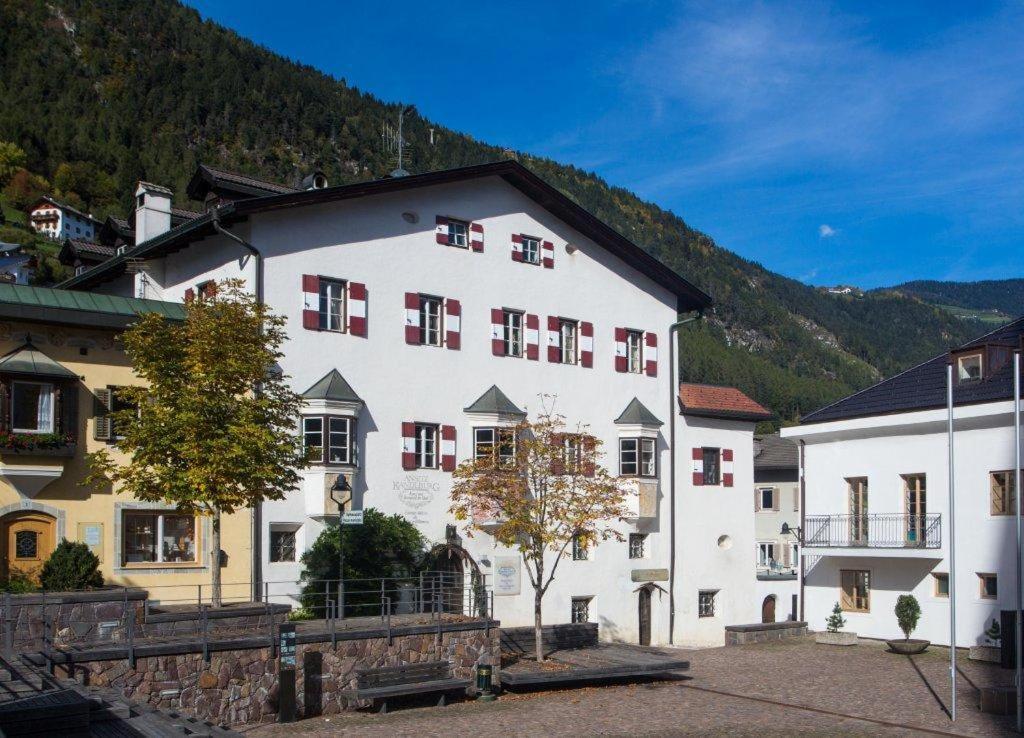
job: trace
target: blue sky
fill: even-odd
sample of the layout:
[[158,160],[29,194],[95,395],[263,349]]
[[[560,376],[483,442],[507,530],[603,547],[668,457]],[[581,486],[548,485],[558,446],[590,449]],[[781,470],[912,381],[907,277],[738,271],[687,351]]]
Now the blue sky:
[[385,100],[415,103],[424,117],[491,143],[576,164],[675,212],[724,246],[777,271],[813,284],[851,283],[870,288],[918,278],[964,280],[1024,277],[1024,3],[968,2],[731,3],[727,2],[408,2],[368,3],[189,0],[202,14],[279,53],[328,72]]

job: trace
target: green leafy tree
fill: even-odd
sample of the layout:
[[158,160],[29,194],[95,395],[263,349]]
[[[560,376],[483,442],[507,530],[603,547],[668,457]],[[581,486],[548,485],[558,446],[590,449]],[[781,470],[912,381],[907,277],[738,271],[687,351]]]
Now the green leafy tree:
[[[345,526],[343,539],[344,543],[345,563],[344,579],[353,581],[346,585],[346,613],[361,615],[375,614],[371,607],[380,607],[379,582],[359,582],[353,580],[391,579],[404,578],[417,575],[422,567],[426,550],[426,541],[410,521],[399,515],[387,515],[373,508],[365,509],[363,525]],[[303,568],[301,576],[303,609],[324,617],[328,587],[333,598],[339,576],[339,525],[333,525],[324,529],[313,544],[301,557]]]
[[7,141],[0,141],[0,186],[5,186],[18,170],[26,166],[27,160],[25,152],[15,144]]
[[103,586],[103,578],[99,570],[99,559],[85,543],[63,539],[43,565],[40,575],[40,584],[43,589],[49,591],[68,591],[97,588]]
[[916,598],[913,595],[905,594],[898,597],[894,610],[900,628],[904,635],[906,640],[909,640],[911,634],[917,627],[921,614],[921,608]]
[[842,614],[842,610],[838,602],[836,602],[831,614],[826,620],[826,624],[827,632],[832,633],[838,632],[846,625],[846,621]]
[[628,515],[627,499],[631,494],[619,478],[611,476],[601,463],[600,441],[581,424],[569,430],[564,418],[546,406],[534,421],[524,420],[509,430],[513,437],[491,453],[464,462],[454,471],[451,511],[457,520],[464,523],[468,537],[482,531],[492,534],[497,542],[521,552],[534,594],[536,660],[544,661],[542,633],[542,602],[562,559],[570,555],[574,539],[589,547],[602,540],[623,540],[622,534],[612,525]]
[[46,179],[25,169],[18,169],[7,183],[3,191],[5,197],[12,207],[22,210],[26,210],[30,207],[43,195],[49,190],[49,184]]
[[118,447],[127,459],[122,464],[104,450],[89,455],[90,473],[85,483],[97,485],[115,484],[138,500],[174,504],[179,511],[211,517],[212,601],[221,604],[220,541],[221,515],[279,498],[299,483],[298,471],[308,464],[294,429],[303,400],[285,384],[285,376],[271,369],[281,356],[280,347],[285,339],[284,318],[273,314],[233,279],[219,284],[215,296],[199,298],[186,305],[185,321],[175,322],[154,314],[143,315],[123,336],[125,350],[144,386],[120,388],[116,395],[129,407],[111,414],[119,436]]

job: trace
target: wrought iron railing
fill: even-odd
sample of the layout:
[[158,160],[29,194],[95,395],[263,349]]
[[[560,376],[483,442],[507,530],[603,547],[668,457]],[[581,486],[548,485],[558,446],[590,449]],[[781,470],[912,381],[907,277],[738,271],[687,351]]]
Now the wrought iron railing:
[[895,549],[906,548],[935,549],[941,547],[941,514],[919,515],[889,514],[866,514],[808,515],[805,519],[804,546],[810,548],[835,547]]

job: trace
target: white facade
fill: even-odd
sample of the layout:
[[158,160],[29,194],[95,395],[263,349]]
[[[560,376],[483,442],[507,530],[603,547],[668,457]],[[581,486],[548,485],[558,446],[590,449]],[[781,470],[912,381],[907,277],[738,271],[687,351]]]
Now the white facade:
[[48,198],[44,198],[29,211],[29,221],[32,227],[36,232],[55,240],[62,240],[66,238],[87,240],[91,241],[95,239],[97,230],[100,224],[92,218],[72,208]]
[[[922,616],[914,636],[942,644],[949,644],[949,597],[942,593],[941,577],[950,575],[949,484],[945,409],[918,411],[817,423],[783,430],[783,436],[804,442],[806,501],[804,536],[806,618],[811,628],[821,630],[835,603],[841,601],[841,571],[866,572],[870,583],[867,611],[845,611],[846,629],[868,638],[901,638],[893,610],[898,595],[912,593],[921,604]],[[963,647],[986,643],[983,633],[1001,609],[1012,609],[1015,595],[1015,528],[1012,514],[993,514],[991,473],[1014,469],[1013,401],[1008,400],[955,407],[955,476],[957,645]],[[843,516],[851,510],[851,479],[867,481],[868,542],[859,546],[849,546],[848,518],[833,518],[831,536],[818,516]],[[917,506],[918,478],[923,478],[926,517],[924,527],[908,517],[908,506]],[[984,591],[981,574],[996,576],[996,595]],[[934,548],[899,544],[909,537],[920,543],[923,534]]]
[[[794,607],[794,597],[799,597],[799,544],[795,533],[782,534],[782,528],[785,523],[794,531],[800,526],[800,488],[797,480],[798,468],[786,469],[773,468],[761,469],[755,456],[754,514],[755,526],[755,547],[752,554],[755,561],[757,581],[757,600],[761,609],[761,622],[785,621],[795,615],[799,620],[799,606]],[[768,603],[767,598],[774,598],[774,602]]]
[[[643,514],[618,526],[627,541],[600,543],[583,562],[564,558],[543,603],[545,623],[569,622],[573,598],[590,597],[589,620],[599,622],[604,639],[636,642],[639,637],[639,599],[651,593],[651,643],[669,642],[669,421],[677,422],[677,478],[676,643],[717,646],[724,642],[723,625],[757,620],[751,561],[753,522],[750,512],[753,423],[685,418],[669,408],[668,326],[677,320],[679,297],[630,263],[590,240],[498,176],[256,213],[230,228],[264,255],[264,299],[275,313],[287,316],[289,337],[281,364],[294,387],[302,392],[336,368],[363,403],[354,414],[358,465],[317,466],[305,472],[302,487],[262,507],[262,576],[272,593],[295,592],[301,564],[269,561],[271,531],[292,530],[300,554],[338,514],[326,491],[339,472],[351,478],[355,509],[372,508],[408,517],[432,544],[445,542],[451,474],[443,469],[403,469],[403,424],[419,422],[453,427],[456,463],[471,457],[474,427],[500,425],[504,419],[482,417],[464,410],[493,384],[532,417],[540,408],[540,394],[556,395],[556,409],[572,423],[583,422],[603,443],[606,465],[616,474],[620,436],[641,431],[614,423],[634,397],[666,424],[643,430],[655,437],[658,474]],[[255,282],[255,261],[241,245],[215,234],[198,245],[146,262],[134,279],[134,295],[180,301],[209,281],[241,277],[251,290]],[[505,308],[539,316],[539,358],[495,356],[492,350],[492,310]],[[330,331],[304,327],[304,312],[318,309],[317,295],[304,293],[310,276],[342,282],[348,289],[347,322],[365,317],[366,330]],[[441,297],[446,333],[458,325],[459,347],[408,344],[406,338],[408,293]],[[548,316],[593,324],[592,367],[548,361]],[[692,485],[689,450],[696,445],[734,449],[735,482],[732,487]],[[532,591],[525,571],[520,574],[520,595],[495,596],[495,616],[508,626],[532,624]],[[435,236],[437,217],[458,218],[483,228],[483,250],[442,245]],[[636,330],[647,336],[640,373],[616,371],[616,328]],[[460,541],[491,583],[497,558],[516,555],[500,548],[489,535]],[[515,260],[513,236],[536,236],[553,268]],[[700,591],[716,592],[714,614],[698,618]],[[628,535],[646,534],[642,558],[630,559]],[[131,276],[126,275],[97,289],[122,292]],[[579,358],[591,345],[581,331]],[[458,318],[446,310],[458,300]]]

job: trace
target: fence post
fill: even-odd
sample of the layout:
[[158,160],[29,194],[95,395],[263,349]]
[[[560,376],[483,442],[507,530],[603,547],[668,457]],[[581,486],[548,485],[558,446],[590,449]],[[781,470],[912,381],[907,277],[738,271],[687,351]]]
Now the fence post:
[[135,669],[136,661],[134,647],[134,618],[128,616],[126,620],[127,652],[127,657],[130,668]]
[[269,603],[269,582],[264,582],[264,601],[265,603]]
[[393,643],[391,624],[391,598],[387,596],[386,601],[387,605],[386,616],[386,625],[388,645],[391,646]]
[[8,591],[3,594],[4,619],[3,644],[5,656],[10,657],[13,655],[13,615],[11,595]]
[[203,605],[200,605],[202,636],[202,642],[203,658],[206,663],[210,663],[210,659],[208,635],[208,616],[207,607]]
[[424,572],[419,572],[419,585],[417,597],[418,601],[418,610],[421,615],[425,610],[424,581]]
[[434,610],[437,618],[435,642],[439,654],[440,654],[442,622],[438,608],[438,602],[435,598],[434,605]]
[[[270,649],[270,655],[271,659],[276,658],[277,653],[275,633],[275,625],[272,618],[268,618],[268,629]],[[269,610],[269,604],[268,606],[268,612]]]
[[[485,636],[489,638],[490,623],[493,618],[493,591],[485,593],[484,613],[485,617]],[[488,614],[488,605],[487,600],[490,599],[489,606],[490,611]]]
[[197,584],[197,607],[202,608],[202,583]]

